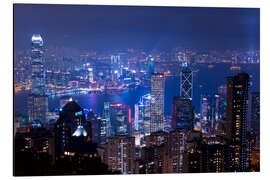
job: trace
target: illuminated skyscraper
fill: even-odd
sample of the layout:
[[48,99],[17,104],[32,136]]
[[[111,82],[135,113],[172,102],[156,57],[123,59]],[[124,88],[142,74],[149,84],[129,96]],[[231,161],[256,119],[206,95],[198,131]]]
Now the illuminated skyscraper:
[[31,77],[32,82],[31,89],[31,93],[37,95],[44,95],[45,93],[45,69],[44,64],[43,45],[43,41],[40,35],[38,34],[34,34],[32,37],[31,42],[32,40],[31,55],[31,68],[32,72]]
[[110,118],[111,132],[110,137],[112,137],[120,135],[127,135],[131,136],[132,135],[132,131],[131,126],[132,128],[131,119],[131,110],[129,106],[125,104],[110,104],[109,106]]
[[200,119],[201,125],[201,132],[205,134],[210,132],[211,127],[212,123],[212,113],[211,96],[209,95],[201,95],[200,104],[200,111],[201,119],[200,117],[201,121]]
[[93,68],[88,68],[89,76],[88,74],[89,78],[89,82],[92,83],[94,82],[93,73]]
[[106,138],[111,136],[111,128],[110,117],[110,113],[109,102],[104,102],[104,108],[102,121],[101,126],[101,136],[104,141]]
[[47,122],[48,103],[48,98],[46,95],[42,95],[30,94],[28,96],[27,104],[29,120],[29,123],[31,123],[36,120],[40,121],[42,124],[46,124]]
[[214,130],[216,132],[220,129],[220,125],[221,119],[222,121],[225,117],[226,119],[226,101],[225,97],[219,94],[215,94],[217,95],[214,95],[213,111],[213,115],[212,119],[213,127],[215,129],[211,129]]
[[120,59],[120,55],[111,55],[111,64],[113,65],[117,64],[118,66],[121,62]]
[[135,121],[138,121],[138,125],[137,130],[141,133],[139,134],[144,134],[149,135],[150,133],[150,113],[151,95],[149,94],[147,94],[141,97],[139,102],[135,105],[137,107],[137,111],[135,107]]
[[247,155],[247,151],[246,153],[247,147],[247,115],[248,101],[249,79],[249,75],[245,73],[241,73],[236,76],[229,77],[227,81],[227,117],[226,137],[232,146],[231,171],[243,172],[247,171],[246,167],[247,163],[246,161]]
[[48,98],[45,94],[45,69],[44,64],[43,45],[43,41],[40,35],[38,34],[34,34],[31,40],[32,44],[31,51],[31,82],[32,80],[31,88],[31,92],[28,97],[28,110],[29,122],[34,122],[32,121],[37,120],[43,123],[47,123],[47,120],[46,115],[48,111]]
[[151,109],[150,118],[151,116],[150,125],[150,132],[163,131],[164,126],[163,122],[164,110],[164,85],[165,81],[164,76],[162,73],[152,73],[151,78],[151,98],[150,111]]
[[152,55],[149,55],[147,58],[148,72],[148,77],[150,80],[152,73],[154,73],[154,57],[153,59]]
[[146,94],[140,98],[140,101],[136,104],[135,105],[135,126],[134,128],[136,132],[137,130],[136,137],[136,145],[142,145],[145,135],[149,135],[150,133],[150,108],[151,98],[150,94]]
[[188,67],[187,63],[183,63],[182,68],[180,74],[180,96],[184,96],[182,97],[192,100],[193,92],[193,73],[191,68],[189,67]]
[[172,127],[174,130],[177,129],[187,129],[192,130],[193,128],[193,126],[194,114],[191,100],[186,98],[177,96],[173,98],[173,108],[172,123]]

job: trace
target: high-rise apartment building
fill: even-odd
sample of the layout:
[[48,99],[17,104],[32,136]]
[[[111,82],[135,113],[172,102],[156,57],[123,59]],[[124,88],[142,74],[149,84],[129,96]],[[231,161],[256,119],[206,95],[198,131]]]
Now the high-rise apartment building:
[[238,75],[228,78],[227,83],[227,104],[226,135],[227,140],[230,142],[232,148],[231,153],[232,151],[231,166],[231,171],[243,172],[247,171],[246,167],[247,163],[246,161],[247,155],[246,151],[247,149],[247,114],[248,102],[249,80],[249,75],[245,73],[239,73]]
[[103,144],[102,147],[104,149],[102,157],[104,163],[108,165],[109,170],[114,171],[119,171],[123,174],[133,174],[137,172],[135,172],[136,162],[135,143],[135,139],[134,137],[122,136],[115,136],[115,137],[107,139],[107,143]]
[[258,92],[253,92],[255,93],[251,93],[251,113],[250,122],[250,130],[255,136],[257,146],[259,146],[260,138],[260,93]]

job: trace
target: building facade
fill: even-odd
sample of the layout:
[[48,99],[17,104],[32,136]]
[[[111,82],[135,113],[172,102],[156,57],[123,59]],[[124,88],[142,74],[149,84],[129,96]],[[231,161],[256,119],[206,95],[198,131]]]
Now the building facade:
[[48,110],[48,98],[45,93],[45,82],[46,84],[45,75],[45,69],[43,49],[43,40],[39,34],[35,34],[32,36],[31,43],[31,92],[28,96],[28,110],[29,122],[31,123],[36,120],[40,121],[43,125],[47,123],[47,117],[46,117]]
[[245,73],[239,73],[238,75],[228,78],[227,83],[227,117],[226,122],[227,120],[226,137],[229,142],[232,148],[232,160],[231,171],[243,172],[247,171],[246,167],[247,163],[246,161],[247,157],[247,114],[248,102],[249,80],[249,75]]
[[129,106],[125,104],[109,104],[110,122],[111,128],[110,132],[110,137],[112,137],[122,135],[126,135],[131,136],[132,134],[132,129],[131,114],[131,110]]
[[186,98],[177,96],[178,97],[173,97],[173,108],[172,123],[172,127],[174,130],[177,129],[187,129],[192,130],[193,128],[194,113],[191,100]]
[[150,132],[163,131],[163,126],[164,126],[163,122],[164,110],[164,93],[165,79],[163,74],[161,73],[152,73],[151,78],[151,97],[150,112],[150,116],[151,120],[150,121]]
[[107,143],[103,144],[102,147],[103,148],[102,157],[103,163],[107,164],[108,165],[108,169],[112,171],[121,172],[121,174],[132,174],[136,173],[136,164],[135,159],[136,161],[135,144],[135,139],[134,137],[122,136],[115,136],[115,137],[107,139]]
[[188,99],[192,100],[193,94],[193,73],[191,68],[186,65],[188,64],[183,64],[182,67],[180,74],[180,96],[182,96]]

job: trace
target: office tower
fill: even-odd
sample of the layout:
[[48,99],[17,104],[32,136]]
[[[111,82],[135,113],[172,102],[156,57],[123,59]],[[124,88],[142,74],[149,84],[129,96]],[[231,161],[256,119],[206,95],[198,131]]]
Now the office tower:
[[141,135],[150,134],[150,111],[151,95],[149,94],[145,94],[147,95],[142,96],[137,104],[135,104],[135,130],[137,130]]
[[65,105],[60,113],[60,117],[59,118],[55,124],[55,131],[56,159],[75,153],[81,150],[77,148],[84,143],[92,142],[92,139],[91,124],[85,120],[85,116],[83,110],[75,101],[71,101]]
[[125,104],[110,104],[109,107],[110,116],[111,132],[110,137],[112,137],[122,135],[127,135],[131,136],[132,135],[131,122],[131,110],[129,106]]
[[212,116],[211,112],[212,108],[211,101],[211,96],[206,94],[205,95],[201,95],[200,104],[200,109],[201,127],[201,131],[204,135],[205,134],[209,133],[213,124],[212,121]]
[[90,108],[90,110],[87,115],[87,120],[91,125],[92,137],[92,141],[99,144],[100,142],[100,119],[97,118],[92,110]]
[[89,82],[92,83],[94,82],[93,69],[94,68],[88,68],[89,75],[88,73]]
[[220,125],[221,119],[222,121],[225,117],[226,119],[226,100],[223,96],[219,94],[215,94],[214,97],[213,110],[213,118],[212,116],[213,128],[215,129],[211,129],[215,132],[218,132],[220,129]]
[[105,137],[111,137],[112,135],[112,130],[111,132],[112,126],[110,119],[110,109],[109,105],[110,103],[108,102],[104,102],[104,108],[102,122],[102,128],[100,128],[104,130],[103,135],[105,135]]
[[149,80],[150,79],[152,74],[153,72],[154,74],[154,57],[153,59],[152,55],[149,55],[147,58],[147,59],[148,73],[147,71],[148,75]]
[[121,62],[120,59],[120,55],[111,55],[111,68],[112,80],[115,80],[120,78],[120,66]]
[[226,136],[227,139],[230,143],[232,147],[232,156],[231,160],[232,164],[232,171],[242,172],[246,172],[246,159],[247,139],[246,134],[247,136],[247,111],[248,101],[249,79],[249,75],[245,73],[239,73],[238,75],[228,78],[227,83],[227,103]]
[[256,143],[259,147],[260,133],[260,93],[258,92],[253,92],[255,93],[251,93],[251,111],[250,124],[250,128],[251,132],[255,135],[256,141]]
[[140,103],[140,102],[136,104],[135,103],[134,110],[135,112],[134,117],[135,115],[134,119],[133,128],[134,126],[134,131],[138,131],[139,123],[139,117],[141,120],[142,115],[143,117],[142,110],[142,109],[139,103]]
[[45,93],[45,65],[43,51],[43,40],[39,34],[34,34],[32,37],[31,42],[32,40],[31,49],[31,78],[32,82],[31,87],[31,94],[40,95],[44,95]]
[[135,150],[135,139],[134,137],[122,136],[117,136],[112,138],[108,138],[107,143],[106,143],[102,145],[103,150],[102,154],[103,152],[102,158],[104,163],[108,165],[108,169],[112,171],[119,171],[123,174],[134,174],[135,172],[135,165],[136,161]]
[[99,144],[102,144],[106,142],[107,136],[106,132],[107,128],[106,125],[107,127],[107,122],[105,118],[103,117],[98,117],[98,118],[100,121],[100,140]]
[[193,92],[193,73],[191,68],[185,63],[182,66],[182,68],[180,74],[180,96],[184,96],[182,97],[192,100]]
[[27,102],[28,104],[28,109],[29,123],[31,123],[36,120],[39,121],[40,121],[41,124],[46,124],[47,122],[47,115],[46,117],[48,110],[48,97],[45,95],[40,95],[30,94],[29,93]]
[[151,95],[149,94],[145,94],[147,95],[142,96],[137,104],[135,104],[135,116],[134,120],[135,124],[134,130],[135,128],[135,140],[136,146],[141,146],[144,144],[144,140],[145,136],[150,134],[150,111]]
[[162,73],[152,73],[151,78],[151,98],[150,111],[151,109],[150,116],[151,120],[150,121],[150,132],[163,131],[163,124],[164,106],[164,85],[165,81],[164,76]]
[[121,63],[120,59],[120,55],[111,55],[111,64],[114,65],[119,65]]
[[32,80],[31,88],[31,92],[28,96],[28,110],[29,122],[31,123],[35,120],[39,121],[43,124],[47,123],[47,120],[46,115],[48,111],[48,98],[45,94],[45,73],[43,49],[43,41],[40,35],[33,34],[31,41],[32,42],[31,47],[31,82]]
[[173,98],[173,108],[172,123],[172,127],[174,130],[177,129],[187,129],[192,130],[193,128],[194,113],[191,100],[180,96],[176,96],[174,97]]

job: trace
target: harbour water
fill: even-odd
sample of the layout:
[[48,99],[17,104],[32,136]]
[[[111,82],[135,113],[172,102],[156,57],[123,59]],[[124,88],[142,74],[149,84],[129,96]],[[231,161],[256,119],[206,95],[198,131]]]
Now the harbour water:
[[[199,112],[200,102],[200,96],[202,93],[213,94],[217,93],[217,87],[223,84],[226,84],[226,78],[229,76],[235,75],[240,72],[245,72],[251,75],[251,83],[250,92],[260,91],[260,64],[247,64],[237,65],[241,67],[241,70],[230,70],[230,64],[215,64],[214,67],[209,68],[208,65],[199,65],[197,68],[198,71],[194,72],[193,81],[193,105],[195,109],[195,112]],[[150,88],[138,87],[135,89],[127,90],[119,93],[113,94],[100,93],[82,94],[77,94],[72,96],[73,99],[78,102],[81,107],[88,109],[92,109],[96,114],[101,115],[103,111],[104,102],[117,103],[121,103],[128,104],[131,108],[133,118],[134,114],[134,106],[139,100],[139,98],[145,94],[150,92]],[[165,82],[165,102],[164,111],[165,115],[172,115],[172,102],[173,96],[179,96],[180,92],[180,80],[179,76],[167,76]],[[27,92],[21,92],[14,95],[14,112],[18,112],[27,115]],[[49,111],[59,107],[59,101],[60,97],[50,97],[49,100]]]

